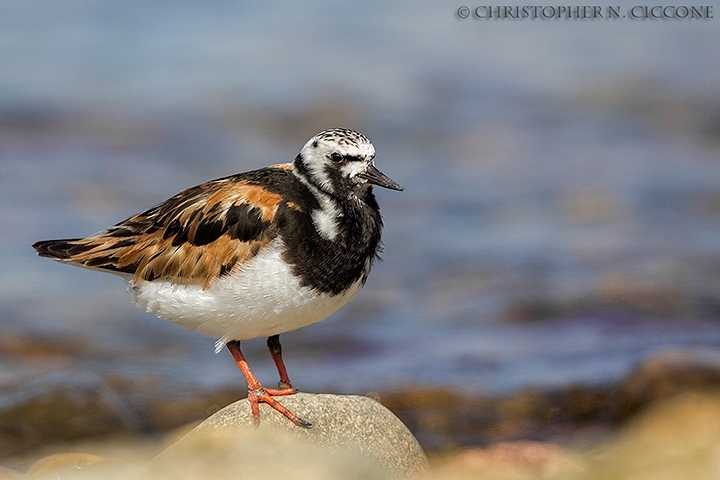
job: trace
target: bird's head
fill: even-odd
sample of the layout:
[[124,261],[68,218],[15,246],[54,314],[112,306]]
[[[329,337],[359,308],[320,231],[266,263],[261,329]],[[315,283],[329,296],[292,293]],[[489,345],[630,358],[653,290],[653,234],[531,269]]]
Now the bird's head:
[[321,191],[331,196],[342,197],[354,194],[364,194],[372,185],[402,191],[403,187],[379,171],[374,165],[375,150],[371,142],[361,133],[349,129],[337,128],[323,131],[314,136],[306,143],[293,163],[293,169],[296,174]]

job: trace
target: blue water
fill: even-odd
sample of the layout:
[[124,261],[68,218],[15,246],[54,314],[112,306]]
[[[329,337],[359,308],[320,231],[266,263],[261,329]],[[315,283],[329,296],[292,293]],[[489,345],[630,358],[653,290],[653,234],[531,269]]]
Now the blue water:
[[[78,339],[84,350],[60,362],[5,358],[0,382],[70,373],[156,375],[170,382],[193,382],[211,387],[242,381],[228,354],[214,355],[212,341],[134,309],[121,279],[36,258],[30,246],[35,240],[91,234],[204,180],[292,159],[306,139],[323,128],[341,125],[360,129],[375,142],[378,167],[406,187],[406,192],[378,192],[386,226],[384,258],[357,299],[326,322],[282,336],[291,377],[302,389],[359,392],[416,384],[495,392],[579,382],[594,383],[618,380],[645,357],[669,348],[717,349],[720,339],[718,316],[720,277],[720,155],[717,139],[720,98],[720,34],[717,21],[481,21],[454,17],[459,4],[322,2],[254,7],[236,2],[7,2],[0,5],[0,262],[0,334]],[[518,321],[513,313],[527,301],[592,307],[561,310],[541,321]],[[275,381],[263,341],[248,342],[249,359],[262,380]],[[623,308],[622,294],[644,305]]]

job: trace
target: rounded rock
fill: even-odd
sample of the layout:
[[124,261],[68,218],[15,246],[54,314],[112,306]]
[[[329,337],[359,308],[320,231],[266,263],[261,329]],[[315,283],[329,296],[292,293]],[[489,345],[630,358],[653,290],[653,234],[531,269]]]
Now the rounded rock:
[[177,479],[194,478],[198,475],[225,474],[229,471],[241,471],[250,478],[253,472],[260,474],[269,470],[292,471],[295,478],[321,479],[326,478],[412,478],[427,470],[427,459],[420,445],[404,424],[391,412],[374,399],[358,396],[310,394],[299,393],[275,398],[286,407],[312,424],[311,428],[298,427],[265,404],[260,404],[260,424],[255,428],[249,402],[244,399],[234,403],[217,412],[153,460],[148,467],[151,476],[172,476]]

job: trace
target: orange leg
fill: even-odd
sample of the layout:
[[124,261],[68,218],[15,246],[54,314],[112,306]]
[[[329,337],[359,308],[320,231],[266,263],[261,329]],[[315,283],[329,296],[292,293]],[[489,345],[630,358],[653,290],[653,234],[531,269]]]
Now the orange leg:
[[[300,418],[275,400],[272,396],[295,394],[295,389],[291,387],[287,388],[275,389],[266,389],[261,385],[252,372],[240,349],[240,342],[233,340],[226,344],[248,384],[248,399],[250,402],[255,424],[259,424],[259,403],[262,402],[267,404],[274,409],[299,426],[306,427],[311,427],[310,423]],[[284,380],[287,380],[287,373],[285,372]],[[281,372],[281,382],[283,381],[283,375]]]
[[291,393],[283,393],[288,394],[296,393],[297,391],[292,385],[289,379],[286,368],[282,359],[282,348],[279,339],[279,335],[275,335],[267,338],[267,345],[272,358],[277,368],[281,380],[278,383],[278,388],[282,391],[288,391]]

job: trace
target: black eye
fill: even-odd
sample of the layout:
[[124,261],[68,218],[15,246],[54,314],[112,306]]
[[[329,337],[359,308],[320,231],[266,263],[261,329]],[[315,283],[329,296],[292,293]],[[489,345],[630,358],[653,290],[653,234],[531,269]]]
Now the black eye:
[[343,160],[343,156],[340,154],[336,152],[332,152],[334,153],[330,154],[330,158],[332,161],[337,163]]

